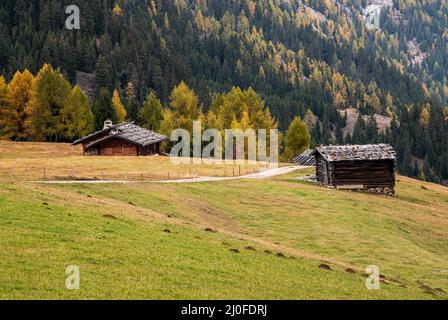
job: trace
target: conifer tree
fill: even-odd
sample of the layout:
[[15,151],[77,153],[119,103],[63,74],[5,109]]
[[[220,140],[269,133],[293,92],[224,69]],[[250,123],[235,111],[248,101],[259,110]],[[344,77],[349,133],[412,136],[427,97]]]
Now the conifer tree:
[[138,118],[138,113],[137,100],[135,88],[133,83],[129,82],[126,88],[126,111],[129,119],[135,122]]
[[3,76],[0,75],[0,137],[4,136],[3,135],[3,122],[2,120],[4,116],[4,112],[6,111],[6,103],[7,89],[7,85],[5,80]]
[[126,110],[123,105],[120,98],[118,90],[114,90],[112,98],[112,102],[114,106],[115,110],[117,114],[118,120],[121,124],[123,122],[126,120],[127,114]]
[[64,138],[70,141],[80,138],[92,132],[94,125],[94,118],[90,104],[87,95],[76,85],[72,90],[69,98],[61,114],[61,118],[64,134]]
[[93,108],[93,112],[95,117],[95,130],[102,130],[104,126],[104,122],[107,120],[111,120],[115,125],[118,121],[118,116],[112,102],[109,91],[105,87],[99,90],[99,95],[95,103]]
[[163,108],[161,103],[154,93],[150,93],[145,101],[142,106],[139,113],[139,124],[143,127],[150,130],[155,131],[159,131],[163,117]]
[[48,141],[57,142],[64,138],[64,128],[62,118],[62,111],[68,102],[71,91],[70,83],[67,81],[59,70],[54,70],[51,65],[45,64],[39,71],[34,83],[33,90],[34,91],[33,98],[26,110],[27,112],[27,122],[26,122],[28,137],[35,141]]
[[316,119],[312,111],[313,110],[307,109],[307,111],[304,119],[304,123],[306,124],[308,131],[311,131],[314,127],[316,124]]
[[14,140],[24,140],[27,138],[26,129],[26,123],[27,117],[26,110],[30,103],[33,96],[33,85],[34,77],[27,69],[22,73],[17,71],[8,86],[2,114],[0,118],[4,138]]
[[193,121],[197,119],[200,113],[200,110],[197,97],[193,90],[188,87],[183,81],[178,86],[173,89],[170,98],[170,108],[165,110],[163,116],[164,119],[161,126],[164,134],[170,134],[172,130],[179,128],[185,129],[192,133]]
[[285,139],[285,160],[291,161],[295,157],[299,155],[305,151],[310,145],[311,138],[305,123],[297,116],[292,122],[286,134]]

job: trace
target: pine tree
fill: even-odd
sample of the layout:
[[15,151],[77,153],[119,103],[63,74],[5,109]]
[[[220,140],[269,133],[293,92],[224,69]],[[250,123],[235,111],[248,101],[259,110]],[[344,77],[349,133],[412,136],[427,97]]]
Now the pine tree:
[[312,110],[308,109],[307,110],[304,120],[305,125],[306,124],[308,131],[310,131],[315,127],[316,123],[316,118],[313,113]]
[[173,89],[170,98],[170,108],[164,111],[163,121],[161,127],[165,130],[164,134],[170,134],[172,130],[179,128],[185,129],[192,133],[193,123],[198,117],[200,113],[200,109],[198,103],[198,99],[194,91],[187,86],[183,81],[178,86]]
[[117,3],[113,10],[113,15],[119,17],[121,17],[123,15],[123,11],[121,7],[120,7],[118,3]]
[[110,120],[114,123],[118,123],[118,116],[114,107],[112,101],[109,91],[105,88],[99,90],[99,95],[94,105],[93,110],[94,115],[95,119],[95,130],[99,130],[103,129],[105,120]]
[[360,115],[355,125],[354,131],[352,137],[353,142],[357,144],[361,144],[366,142],[367,140],[367,132],[366,134],[367,127],[366,123],[361,115]]
[[377,142],[378,134],[378,129],[376,120],[374,116],[372,115],[371,115],[366,125],[366,132],[365,130],[366,136],[366,143],[375,143]]
[[421,126],[425,129],[428,129],[430,122],[430,110],[429,105],[426,105],[422,110],[420,116],[419,122]]
[[4,25],[0,21],[0,70],[1,70],[6,67],[7,67],[9,59],[9,44],[10,42],[9,35]]
[[225,129],[230,128],[234,118],[241,122],[242,117],[245,112],[248,114],[252,129],[264,129],[268,130],[277,128],[276,123],[269,110],[265,105],[265,103],[257,93],[251,88],[245,91],[244,91],[237,87],[234,87],[227,93],[215,96],[215,97],[212,103],[211,109],[219,119],[222,127],[218,129]]
[[422,171],[426,179],[424,180],[426,181],[433,182],[435,180],[433,176],[432,169],[427,158],[426,158],[424,162],[423,169]]
[[4,116],[4,112],[6,111],[7,104],[6,106],[7,89],[7,85],[5,80],[3,76],[0,76],[0,137],[2,137],[4,135],[3,130],[3,122],[2,120]]
[[118,90],[114,90],[112,98],[112,102],[114,106],[116,113],[117,113],[118,121],[121,123],[125,121],[127,116],[127,112],[122,103],[119,95]]
[[135,122],[138,118],[138,113],[137,100],[135,88],[133,83],[129,82],[126,88],[126,111],[129,119]]
[[414,163],[414,167],[412,175],[414,177],[418,177],[419,175],[420,170],[417,160],[415,160]]
[[33,85],[34,77],[27,69],[22,73],[17,71],[7,88],[6,99],[3,110],[2,115],[0,119],[4,138],[14,140],[24,140],[27,138],[26,129],[26,123],[27,117],[26,110],[28,107],[33,96]]
[[80,138],[92,132],[94,125],[94,118],[90,104],[87,95],[76,85],[72,90],[69,98],[61,114],[61,118],[64,134],[64,138],[70,141]]
[[112,69],[109,61],[104,55],[100,55],[97,61],[95,66],[96,84],[97,88],[106,88],[109,90],[111,90],[113,86],[113,82],[111,73],[111,69]]
[[161,123],[163,119],[163,108],[161,103],[154,93],[150,93],[147,98],[139,112],[139,124],[143,127],[150,130],[155,131],[159,131]]
[[34,92],[33,98],[26,110],[28,117],[26,123],[28,136],[35,141],[50,141],[57,142],[64,138],[64,128],[62,118],[62,111],[66,105],[69,99],[71,91],[70,83],[67,81],[59,70],[54,70],[51,65],[45,64],[38,73],[33,86]]
[[297,116],[292,122],[287,131],[285,138],[285,160],[291,161],[295,157],[299,155],[305,151],[310,146],[311,138],[307,128],[304,122]]

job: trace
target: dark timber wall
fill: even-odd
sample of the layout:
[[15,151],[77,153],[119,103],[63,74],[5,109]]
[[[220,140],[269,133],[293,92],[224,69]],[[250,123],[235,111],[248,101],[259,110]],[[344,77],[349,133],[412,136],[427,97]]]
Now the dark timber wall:
[[395,187],[395,162],[392,160],[364,160],[362,161],[348,161],[334,162],[334,179],[333,183],[335,186],[352,185],[361,185],[372,187],[382,186],[387,187]]
[[316,173],[317,181],[325,185],[330,186],[351,189],[377,189],[378,192],[393,193],[395,185],[395,160],[366,160],[330,162],[326,160],[318,153],[316,155]]
[[118,139],[112,139],[93,147],[87,148],[83,151],[85,156],[149,156],[154,155],[159,153],[159,147],[160,143],[151,144],[145,147],[142,147],[129,142]]

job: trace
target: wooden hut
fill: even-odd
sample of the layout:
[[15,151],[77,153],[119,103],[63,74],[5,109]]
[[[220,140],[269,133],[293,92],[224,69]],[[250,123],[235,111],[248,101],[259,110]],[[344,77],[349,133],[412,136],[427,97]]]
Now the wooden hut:
[[383,193],[388,194],[394,194],[395,184],[395,177],[396,159],[394,150],[390,145],[384,144],[376,145],[356,145],[334,146],[324,146],[316,148],[314,154],[316,161],[316,175],[317,181],[327,186],[334,187],[340,189],[352,189]]
[[74,142],[73,145],[83,144],[83,154],[86,156],[147,156],[159,154],[160,150],[160,144],[170,139],[165,136],[138,126],[132,123],[125,123],[113,125],[111,121],[106,121],[103,130],[94,133]]

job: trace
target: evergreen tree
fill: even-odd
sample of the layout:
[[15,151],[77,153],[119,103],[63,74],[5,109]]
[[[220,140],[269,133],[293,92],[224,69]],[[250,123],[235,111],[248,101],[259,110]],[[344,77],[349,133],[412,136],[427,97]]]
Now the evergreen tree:
[[192,133],[193,121],[197,120],[200,112],[197,95],[182,81],[178,86],[173,89],[170,98],[170,108],[165,110],[163,116],[164,119],[161,125],[161,127],[164,133],[169,135],[173,129],[183,128]]
[[211,109],[218,118],[221,125],[222,130],[230,128],[234,119],[240,122],[245,112],[248,115],[251,129],[263,129],[267,130],[274,129],[277,127],[276,123],[265,103],[257,93],[251,88],[245,91],[237,87],[234,87],[227,93],[216,96],[212,103]]
[[96,130],[102,130],[104,126],[104,121],[111,120],[115,125],[118,121],[118,116],[114,107],[112,101],[109,91],[105,88],[99,90],[99,95],[94,105],[93,110],[95,121],[94,120]]
[[307,109],[307,111],[304,120],[305,123],[309,132],[311,132],[315,126],[316,124],[316,119],[313,113],[310,109]]
[[133,83],[129,82],[126,88],[126,111],[129,119],[135,122],[138,118],[138,113],[137,100],[135,88]]
[[[10,44],[9,35],[5,27],[2,22],[0,22],[0,71],[8,66],[9,56],[9,46]],[[0,21],[1,21],[1,17],[0,16]]]
[[64,134],[64,138],[70,141],[81,138],[92,132],[94,128],[94,118],[90,104],[87,95],[76,85],[72,90],[69,98],[61,114],[61,118]]
[[[33,96],[33,85],[34,77],[27,69],[22,73],[17,71],[8,86],[2,112],[0,119],[4,138],[14,140],[23,140],[27,139],[26,128],[27,115],[26,111]],[[3,86],[3,92],[4,90],[4,84]]]
[[285,138],[285,159],[290,162],[291,160],[305,151],[309,147],[311,140],[308,130],[305,123],[298,117],[296,117],[291,124],[287,131]]
[[154,93],[150,93],[147,98],[139,112],[139,124],[143,127],[150,130],[155,131],[159,131],[161,123],[163,119],[163,108],[161,103]]
[[106,57],[106,56],[103,55],[99,56],[99,57],[95,66],[96,83],[96,87],[99,88],[107,88],[108,90],[112,90],[113,86],[113,82],[111,72],[111,68],[112,70],[110,63]]
[[370,116],[369,120],[366,125],[366,129],[365,132],[366,136],[365,138],[367,143],[371,143],[373,144],[377,142],[378,138],[378,128],[376,120],[374,116]]
[[435,180],[432,173],[432,169],[429,163],[428,159],[425,159],[422,171],[423,175],[424,173],[425,181],[434,182]]
[[3,121],[5,114],[7,106],[6,103],[7,103],[6,99],[7,95],[7,85],[5,80],[3,76],[0,76],[0,137],[4,137],[4,132]]
[[366,132],[367,126],[362,116],[359,116],[357,121],[352,135],[352,139],[353,143],[358,144],[362,144],[366,142],[367,142],[367,134]]
[[127,114],[126,110],[121,102],[120,96],[119,95],[118,90],[114,90],[112,98],[112,102],[114,106],[118,119],[119,122],[121,123],[125,121],[127,116]]
[[26,123],[28,136],[35,141],[50,141],[57,142],[64,138],[64,128],[62,118],[62,111],[67,104],[71,93],[71,87],[69,82],[67,81],[59,70],[54,70],[51,65],[45,64],[37,74],[33,88],[34,92],[33,98],[26,110],[28,118]]

